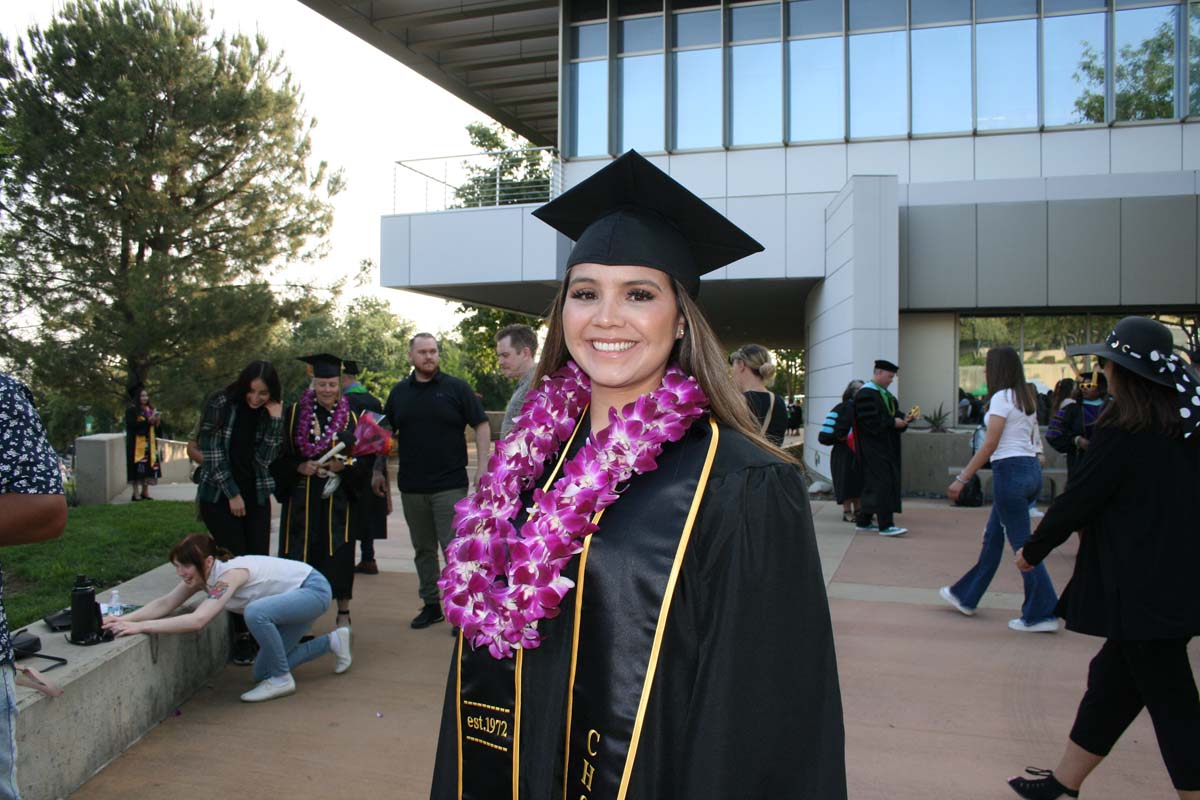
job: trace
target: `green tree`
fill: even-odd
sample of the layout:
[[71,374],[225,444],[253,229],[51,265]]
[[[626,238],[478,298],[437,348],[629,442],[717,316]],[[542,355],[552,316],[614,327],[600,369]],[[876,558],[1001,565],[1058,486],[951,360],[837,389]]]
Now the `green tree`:
[[794,395],[804,394],[804,351],[800,349],[775,349],[774,354],[777,367],[772,389],[776,393],[789,399]]
[[468,175],[466,181],[455,190],[455,207],[476,207],[538,202],[548,200],[550,189],[550,158],[547,151],[535,149],[530,142],[507,131],[497,124],[471,123],[466,128],[472,146],[489,156],[486,163],[478,164],[463,163]]
[[[1157,28],[1154,35],[1137,45],[1125,45],[1120,48],[1115,61],[1113,79],[1116,120],[1170,119],[1175,116],[1174,103],[1175,69],[1175,31],[1172,25],[1165,23]],[[1084,49],[1075,79],[1086,87],[1075,103],[1078,122],[1105,122],[1105,68],[1103,55],[1089,44]]]
[[67,3],[45,29],[34,27],[14,45],[0,38],[0,129],[5,152],[0,159],[0,289],[11,305],[0,335],[0,353],[34,384],[54,392],[56,406],[117,411],[124,403],[125,387],[144,381],[162,406],[182,409],[195,405],[198,386],[207,388],[262,346],[279,326],[318,312],[325,304],[305,286],[278,291],[267,283],[270,269],[319,255],[333,219],[329,198],[341,189],[340,174],[328,174],[324,161],[310,167],[312,121],[302,110],[300,92],[278,56],[271,54],[263,37],[211,35],[200,6],[177,7],[163,0],[82,0]]

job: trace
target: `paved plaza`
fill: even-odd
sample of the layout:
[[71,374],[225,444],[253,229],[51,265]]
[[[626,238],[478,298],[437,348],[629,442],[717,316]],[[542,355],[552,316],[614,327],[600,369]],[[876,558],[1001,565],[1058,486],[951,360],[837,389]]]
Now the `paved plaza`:
[[[1001,800],[1014,797],[1003,780],[1028,765],[1054,766],[1083,689],[1086,666],[1101,641],[1069,633],[1023,635],[1005,626],[1020,604],[1020,578],[1006,560],[976,618],[965,618],[938,599],[937,588],[954,580],[972,564],[988,509],[958,509],[942,501],[906,501],[901,521],[913,532],[896,540],[855,533],[832,502],[815,502],[813,508],[836,634],[846,724],[849,795],[852,800]],[[209,685],[73,795],[80,800],[114,800],[227,796],[246,798],[428,798],[437,729],[452,641],[446,624],[415,632],[407,624],[419,608],[407,531],[398,507],[389,524],[389,539],[377,546],[382,575],[357,577],[353,607],[355,662],[347,675],[332,675],[332,658],[305,665],[297,671],[298,693],[290,698],[254,706],[239,703],[238,695],[251,685],[247,667],[227,666]],[[1089,800],[1165,800],[1174,796],[1144,712],[1086,786]],[[1058,589],[1065,585],[1074,555],[1073,541],[1046,561]],[[1200,663],[1200,647],[1192,646],[1193,665]],[[763,631],[763,636],[788,636],[788,631]],[[171,497],[171,489],[161,486],[158,497]],[[332,610],[320,629],[332,626]]]

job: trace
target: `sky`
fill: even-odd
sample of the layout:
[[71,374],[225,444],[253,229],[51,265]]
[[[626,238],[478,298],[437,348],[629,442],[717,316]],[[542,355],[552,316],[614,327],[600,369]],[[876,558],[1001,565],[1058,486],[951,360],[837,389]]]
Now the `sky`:
[[[414,73],[297,0],[199,0],[202,7],[213,12],[209,30],[264,34],[273,52],[283,51],[284,61],[303,91],[305,112],[318,120],[313,135],[313,156],[343,170],[347,188],[334,199],[335,215],[328,256],[317,264],[291,267],[278,280],[317,279],[321,284],[355,274],[362,259],[379,260],[379,216],[393,211],[393,165],[396,160],[457,155],[473,152],[464,129],[469,122],[490,120],[482,113]],[[443,331],[453,326],[453,305],[426,296],[379,287],[377,274],[368,285],[347,295],[368,294],[386,299],[395,312],[415,323],[418,329]],[[10,41],[24,34],[32,24],[45,25],[64,4],[63,0],[3,0],[0,4],[0,33]],[[400,197],[400,210],[413,210],[419,199]]]

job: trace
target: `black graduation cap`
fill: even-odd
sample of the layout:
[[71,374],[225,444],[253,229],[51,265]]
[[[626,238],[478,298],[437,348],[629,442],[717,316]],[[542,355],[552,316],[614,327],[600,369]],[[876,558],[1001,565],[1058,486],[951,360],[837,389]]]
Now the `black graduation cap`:
[[360,372],[359,366],[356,361],[350,360],[342,360],[342,372],[347,375],[357,376]]
[[315,378],[331,378],[340,376],[342,362],[338,357],[325,353],[320,353],[298,357],[300,360],[310,365]]
[[895,364],[887,360],[881,359],[874,362],[874,369],[879,370],[883,370],[895,373],[899,372],[899,367]]
[[589,178],[531,213],[576,242],[566,264],[567,268],[582,263],[643,266],[661,270],[677,280],[694,298],[699,292],[700,276],[761,250],[763,246],[706,203],[632,149]]

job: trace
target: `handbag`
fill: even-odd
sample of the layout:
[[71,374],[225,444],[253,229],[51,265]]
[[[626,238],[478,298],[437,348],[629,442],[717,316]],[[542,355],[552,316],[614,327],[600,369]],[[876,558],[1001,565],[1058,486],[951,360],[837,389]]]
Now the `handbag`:
[[965,483],[955,503],[959,507],[979,507],[983,505],[983,496],[981,480],[978,475],[972,475],[970,479]]

